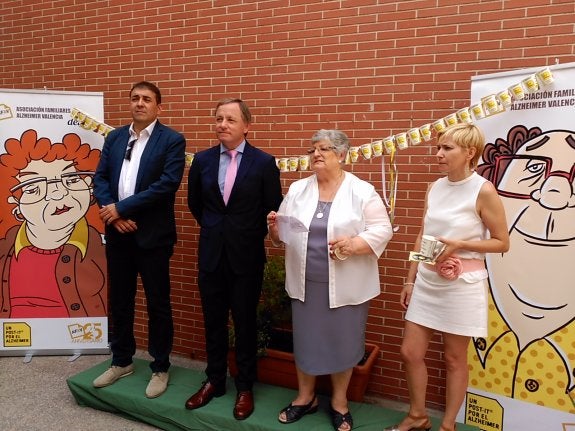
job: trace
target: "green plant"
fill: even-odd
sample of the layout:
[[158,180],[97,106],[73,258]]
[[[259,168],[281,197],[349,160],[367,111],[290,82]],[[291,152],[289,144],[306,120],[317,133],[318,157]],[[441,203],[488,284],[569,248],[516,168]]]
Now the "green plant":
[[[257,309],[257,316],[258,332],[257,336],[258,346],[258,356],[264,356],[267,348],[272,340],[272,336],[277,329],[291,329],[291,300],[285,291],[285,261],[283,256],[279,255],[269,256],[264,268],[261,297]],[[235,339],[233,327],[233,323],[230,323],[230,346],[234,346]]]

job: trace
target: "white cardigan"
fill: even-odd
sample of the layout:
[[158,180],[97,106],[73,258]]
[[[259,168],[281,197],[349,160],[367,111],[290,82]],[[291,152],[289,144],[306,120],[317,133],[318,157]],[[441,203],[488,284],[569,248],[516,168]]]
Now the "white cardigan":
[[[343,261],[329,259],[329,303],[331,308],[362,303],[378,295],[380,291],[378,260],[392,236],[392,227],[384,203],[371,184],[360,179],[351,173],[345,172],[345,177],[332,203],[327,228],[328,241],[344,236],[361,236],[369,245],[374,253],[361,255],[354,255]],[[305,226],[309,227],[316,210],[319,197],[319,191],[316,175],[292,183],[280,207],[278,214],[293,216],[302,221]],[[291,298],[305,301],[305,272],[308,236],[308,232],[298,233],[290,232],[286,247],[286,291]]]

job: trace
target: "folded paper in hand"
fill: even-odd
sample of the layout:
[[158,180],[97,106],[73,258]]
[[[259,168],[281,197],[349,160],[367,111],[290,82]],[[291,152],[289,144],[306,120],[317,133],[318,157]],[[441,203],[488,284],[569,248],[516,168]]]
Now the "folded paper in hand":
[[276,217],[276,222],[278,226],[279,236],[280,240],[285,244],[289,244],[289,233],[295,233],[308,232],[309,230],[300,220],[295,217],[291,216],[287,216],[278,214]]

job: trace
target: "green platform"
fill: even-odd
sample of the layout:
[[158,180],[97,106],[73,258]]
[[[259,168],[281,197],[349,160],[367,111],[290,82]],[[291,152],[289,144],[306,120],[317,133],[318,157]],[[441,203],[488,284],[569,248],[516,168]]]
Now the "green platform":
[[[288,425],[281,424],[277,420],[278,411],[294,398],[295,394],[294,390],[258,383],[254,389],[256,410],[247,420],[238,421],[233,418],[232,412],[235,399],[235,391],[232,379],[227,382],[228,391],[225,396],[215,399],[203,408],[192,411],[185,410],[184,405],[187,398],[199,388],[204,377],[203,373],[196,370],[172,366],[170,370],[170,382],[167,392],[160,397],[152,400],[146,398],[144,394],[150,375],[148,364],[145,360],[135,359],[135,374],[121,379],[109,387],[98,389],[93,388],[92,381],[109,367],[110,362],[106,361],[69,378],[67,383],[78,404],[114,413],[133,420],[144,422],[168,431],[188,431],[192,430],[211,431],[234,431],[241,430],[264,431],[333,431],[327,411],[329,398],[320,397],[320,412],[306,416],[296,423]],[[384,408],[370,404],[351,402],[350,409],[354,418],[354,430],[363,431],[381,431],[385,426],[398,422],[405,413]],[[458,425],[458,431],[478,431],[474,426]],[[432,419],[435,429],[439,428],[438,420]]]

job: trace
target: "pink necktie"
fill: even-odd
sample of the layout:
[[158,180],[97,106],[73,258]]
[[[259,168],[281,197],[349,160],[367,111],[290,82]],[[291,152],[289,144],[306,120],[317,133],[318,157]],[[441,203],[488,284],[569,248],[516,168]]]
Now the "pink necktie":
[[237,172],[237,160],[236,158],[237,154],[237,150],[229,150],[226,152],[230,155],[231,159],[226,171],[224,186],[224,190],[223,197],[225,204],[227,205],[229,198],[235,179]]

